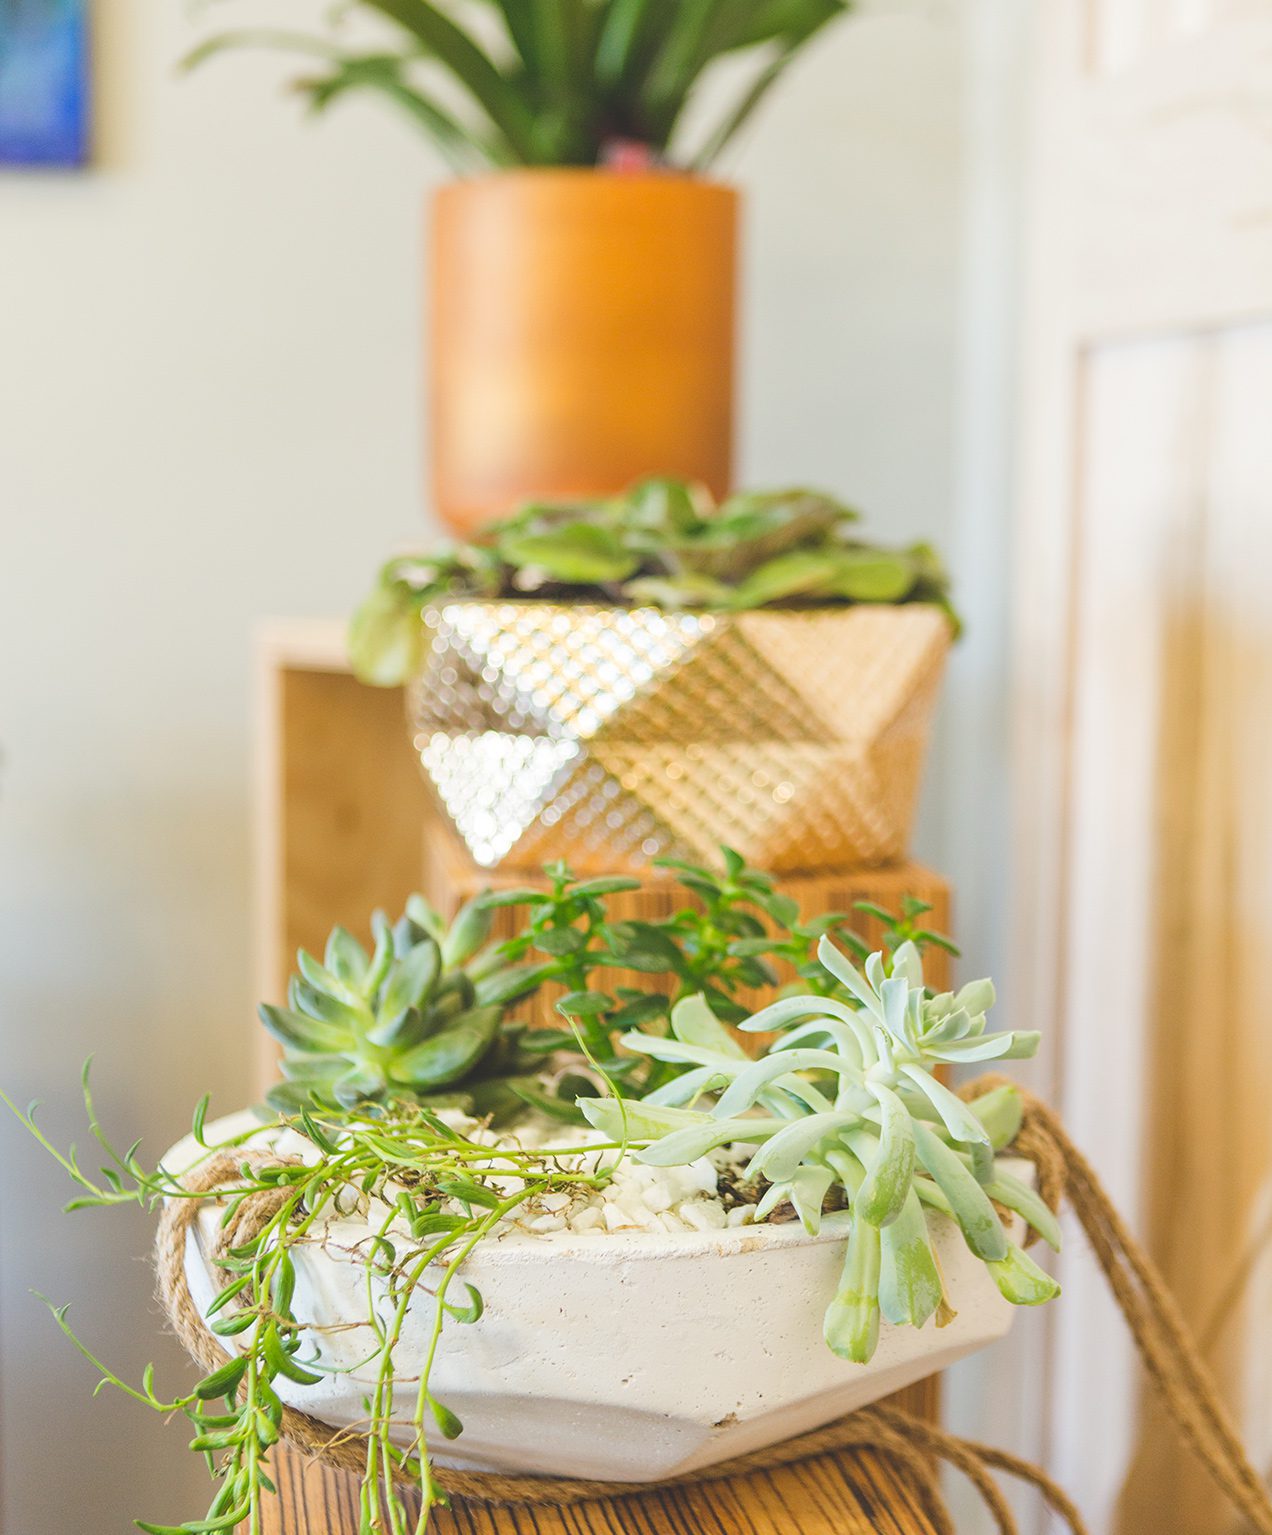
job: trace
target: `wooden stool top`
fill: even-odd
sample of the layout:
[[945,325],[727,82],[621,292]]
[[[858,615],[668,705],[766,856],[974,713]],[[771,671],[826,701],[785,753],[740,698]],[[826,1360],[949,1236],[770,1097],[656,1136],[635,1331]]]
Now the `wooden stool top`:
[[[500,1507],[470,1503],[432,1512],[429,1529],[436,1535],[702,1535],[788,1535],[793,1529],[803,1535],[936,1535],[913,1492],[884,1457],[869,1450],[858,1450],[736,1479],[563,1507],[532,1505]],[[273,1467],[280,1497],[266,1506],[265,1535],[356,1535],[358,1524],[356,1478],[306,1462],[293,1452],[282,1451]]]

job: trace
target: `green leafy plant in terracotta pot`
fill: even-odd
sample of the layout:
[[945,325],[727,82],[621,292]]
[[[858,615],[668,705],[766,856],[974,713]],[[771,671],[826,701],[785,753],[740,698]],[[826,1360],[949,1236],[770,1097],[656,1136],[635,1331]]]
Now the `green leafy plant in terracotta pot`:
[[[355,43],[346,24],[311,34],[246,28],[217,34],[192,51],[191,63],[240,46],[280,47],[305,61],[295,89],[317,111],[353,95],[379,97],[400,112],[462,177],[437,194],[431,225],[430,335],[432,492],[439,511],[457,528],[471,528],[527,497],[611,494],[639,474],[663,472],[701,479],[720,495],[729,487],[732,448],[737,196],[705,175],[806,45],[849,10],[847,0],[516,0],[493,4],[434,4],[427,0],[356,0],[341,13],[383,30],[372,44]],[[695,135],[686,126],[687,106],[723,63],[742,70],[742,81]]]
[[600,502],[532,504],[474,539],[391,560],[353,622],[350,643],[353,665],[364,681],[409,684],[411,729],[424,772],[442,808],[479,865],[532,869],[557,857],[590,874],[631,869],[663,856],[702,862],[727,842],[753,864],[781,873],[887,862],[904,857],[946,653],[956,628],[945,571],[931,547],[886,548],[863,538],[857,513],[828,495],[805,489],[739,493],[718,502],[702,487],[656,477]]

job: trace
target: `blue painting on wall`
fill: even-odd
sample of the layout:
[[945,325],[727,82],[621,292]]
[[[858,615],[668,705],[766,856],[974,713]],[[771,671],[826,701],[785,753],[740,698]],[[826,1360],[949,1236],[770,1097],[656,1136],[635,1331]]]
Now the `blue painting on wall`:
[[0,0],[0,166],[73,167],[86,164],[89,152],[89,77],[88,0]]

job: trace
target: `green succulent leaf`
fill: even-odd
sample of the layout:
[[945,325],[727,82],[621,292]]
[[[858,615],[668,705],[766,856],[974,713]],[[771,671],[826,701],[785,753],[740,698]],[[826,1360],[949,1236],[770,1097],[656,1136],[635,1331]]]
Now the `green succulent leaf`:
[[985,1193],[991,1200],[1021,1216],[1055,1252],[1061,1249],[1062,1237],[1060,1225],[1055,1215],[1033,1188],[1000,1167],[993,1178],[984,1184]]
[[925,1218],[917,1194],[910,1188],[898,1217],[883,1229],[881,1235],[881,1260],[878,1295],[882,1317],[892,1324],[922,1327],[937,1310],[943,1295],[941,1276],[931,1247]]
[[606,1012],[609,1006],[609,999],[604,995],[594,991],[578,990],[569,993],[558,999],[554,1005],[557,1011],[566,1017],[595,1017]]
[[526,962],[521,964],[508,966],[474,982],[474,1000],[478,1006],[495,1005],[507,1006],[533,994],[551,973],[551,967],[533,962]]
[[995,1152],[1009,1147],[1019,1133],[1023,1117],[1023,1105],[1017,1088],[1001,1085],[973,1099],[967,1106],[979,1120]]
[[289,984],[288,997],[291,1010],[338,1029],[348,1038],[354,1037],[369,1015],[363,1008],[354,1008],[294,975]]
[[856,1196],[855,1206],[863,1219],[883,1228],[898,1219],[909,1200],[916,1158],[915,1137],[909,1113],[901,1099],[894,1092],[878,1083],[872,1082],[867,1085],[881,1110],[881,1130],[876,1153],[868,1165],[866,1177]]
[[852,550],[837,553],[834,572],[826,581],[824,589],[828,594],[865,603],[895,603],[907,596],[916,583],[916,574],[909,560],[903,555],[886,551]]
[[441,959],[447,969],[459,968],[476,954],[489,936],[493,920],[490,908],[483,896],[469,901],[458,913],[446,933],[441,946]]
[[670,1017],[671,1029],[676,1038],[683,1042],[718,1051],[722,1054],[741,1060],[750,1059],[729,1030],[722,1025],[701,992],[679,1001],[671,1010]]
[[352,989],[360,989],[369,969],[369,957],[360,943],[345,928],[337,926],[330,932],[324,957],[325,968]]
[[393,1080],[405,1086],[425,1090],[447,1085],[460,1079],[484,1056],[497,1036],[502,1011],[497,1005],[473,1009],[460,1015],[442,1031],[396,1058],[389,1067]]
[[1008,1239],[989,1196],[955,1152],[921,1122],[915,1121],[913,1127],[918,1159],[946,1197],[969,1248],[985,1262],[1000,1262],[1008,1255]]
[[863,1220],[853,1218],[839,1290],[825,1313],[824,1336],[829,1349],[839,1357],[855,1363],[869,1363],[878,1344],[880,1315],[879,1286],[881,1273],[881,1234],[878,1228]]
[[419,1009],[432,994],[441,970],[441,954],[437,944],[430,938],[423,938],[402,958],[393,964],[387,977],[379,1004],[379,1013],[393,1017],[412,1009]]
[[639,558],[626,549],[614,533],[593,523],[577,521],[543,533],[508,533],[498,540],[500,556],[513,567],[540,569],[551,579],[562,582],[588,584],[620,581],[639,569]]
[[986,1262],[999,1291],[1012,1304],[1029,1306],[1041,1304],[1054,1298],[1061,1292],[1058,1282],[1044,1271],[1017,1245],[1009,1242],[1007,1254],[1002,1259]]
[[305,1053],[318,1054],[342,1050],[348,1044],[348,1033],[342,1029],[292,1010],[261,1003],[258,1009],[258,1016],[271,1035],[289,1048]]
[[407,590],[396,586],[377,585],[357,609],[351,622],[347,641],[349,658],[355,674],[361,681],[373,686],[389,687],[400,686],[419,671],[425,649],[425,631],[421,620],[419,600]]
[[[786,1124],[768,1139],[752,1158],[750,1165],[751,1175],[762,1174],[775,1182],[790,1181],[803,1160],[820,1142],[849,1128],[858,1122],[858,1115],[850,1110],[810,1114]],[[749,1123],[735,1120],[731,1123]]]
[[369,1042],[381,1048],[393,1050],[404,1050],[419,1043],[440,1026],[440,1021],[415,1007],[408,1007],[398,1013],[383,1018],[366,1033]]

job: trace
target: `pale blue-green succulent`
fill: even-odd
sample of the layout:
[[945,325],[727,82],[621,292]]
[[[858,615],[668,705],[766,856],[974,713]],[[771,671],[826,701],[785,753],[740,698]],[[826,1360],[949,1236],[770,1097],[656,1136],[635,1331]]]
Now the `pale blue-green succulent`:
[[624,1038],[629,1049],[687,1069],[639,1103],[597,1098],[581,1104],[591,1123],[639,1147],[637,1158],[652,1165],[683,1165],[725,1144],[753,1144],[747,1175],[768,1182],[757,1206],[758,1219],[788,1201],[810,1234],[818,1232],[828,1197],[836,1187],[848,1209],[848,1243],[841,1285],[825,1316],[825,1339],[835,1354],[858,1363],[872,1358],[881,1320],[922,1327],[946,1301],[923,1210],[925,1205],[952,1218],[1005,1297],[1015,1304],[1038,1304],[1058,1294],[1058,1286],[1008,1235],[997,1207],[1016,1212],[1053,1248],[1061,1241],[1057,1219],[1032,1189],[1009,1172],[998,1155],[1020,1128],[1021,1104],[1014,1089],[1003,1086],[965,1103],[933,1075],[941,1065],[1028,1057],[1038,1048],[1036,1033],[985,1031],[995,989],[988,980],[973,981],[956,993],[928,996],[915,945],[903,943],[889,962],[875,952],[860,971],[825,937],[817,956],[856,1004],[816,995],[791,996],[775,1002],[739,1025],[751,1032],[783,1031],[759,1059],[749,1057],[701,998],[689,998],[672,1010],[670,1038],[635,1031]]

